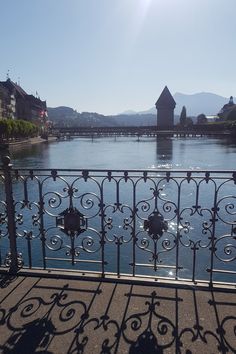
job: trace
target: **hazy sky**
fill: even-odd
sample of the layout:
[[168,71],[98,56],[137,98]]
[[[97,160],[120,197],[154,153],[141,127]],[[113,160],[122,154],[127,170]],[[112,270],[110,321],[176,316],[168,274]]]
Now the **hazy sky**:
[[8,69],[13,82],[20,80],[21,86],[29,93],[39,92],[41,99],[46,99],[49,107],[64,105],[82,111],[95,111],[105,114],[116,114],[129,109],[144,110],[153,106],[166,84],[172,93],[179,92],[190,94],[203,91],[216,93],[226,97],[236,96],[236,82],[235,78],[236,60],[236,0],[0,0],[0,80],[5,80]]

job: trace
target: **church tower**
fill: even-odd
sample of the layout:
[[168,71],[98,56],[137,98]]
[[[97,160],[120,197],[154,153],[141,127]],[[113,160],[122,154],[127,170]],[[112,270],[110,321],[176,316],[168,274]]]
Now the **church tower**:
[[157,110],[157,126],[160,127],[173,127],[174,125],[174,111],[176,104],[176,103],[167,86],[166,85],[162,92],[155,105]]

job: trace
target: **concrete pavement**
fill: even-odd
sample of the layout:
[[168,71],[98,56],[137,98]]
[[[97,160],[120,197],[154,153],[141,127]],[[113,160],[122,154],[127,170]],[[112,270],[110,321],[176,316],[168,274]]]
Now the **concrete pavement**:
[[209,288],[172,286],[161,284],[135,284],[86,280],[46,278],[27,276],[12,277],[3,274],[0,279],[0,353],[5,354],[14,353],[21,354],[42,353],[65,354],[86,353],[90,354],[105,353],[155,354],[160,353],[208,354],[227,353],[236,353],[236,293],[235,289],[226,288],[210,290]]

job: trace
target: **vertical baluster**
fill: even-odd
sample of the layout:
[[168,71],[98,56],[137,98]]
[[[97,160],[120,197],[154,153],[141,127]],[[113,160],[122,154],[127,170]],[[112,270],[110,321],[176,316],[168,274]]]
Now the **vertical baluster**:
[[[100,203],[99,208],[100,206],[101,227],[101,249],[102,265],[101,263],[102,269],[102,277],[104,277],[105,269],[105,229],[104,222],[105,224],[105,219],[104,206],[105,208],[104,199],[104,188],[103,190],[104,185],[103,182],[105,181],[102,181],[100,187]],[[108,172],[108,179],[110,182],[111,178],[111,173]]]
[[6,199],[6,205],[7,219],[8,229],[10,248],[10,269],[11,273],[16,273],[18,268],[17,244],[16,239],[16,234],[15,211],[15,207],[13,198],[12,185],[12,179],[11,174],[12,164],[10,164],[10,157],[6,156],[2,158],[3,166],[4,179]]
[[32,266],[32,258],[31,243],[32,237],[32,233],[31,230],[28,234],[27,232],[26,238],[27,242],[28,256],[29,267],[31,270]]
[[178,279],[179,275],[179,250],[180,236],[181,238],[180,231],[180,198],[181,188],[179,184],[178,186],[178,193],[177,210],[177,224],[176,241],[176,263],[175,278]]
[[[197,257],[197,252],[199,249],[199,247],[197,247],[197,243],[196,241],[193,245],[193,247],[191,248],[193,251],[193,264],[192,277],[192,281],[195,282],[196,280],[196,275]],[[198,204],[199,200],[199,184],[197,184],[196,195],[196,201],[194,206],[192,207],[195,209],[193,213],[194,213],[198,210],[199,206]]]
[[120,277],[120,247],[122,243],[119,237],[118,236],[116,241],[117,249],[117,276]]
[[195,282],[196,266],[196,255],[198,248],[194,242],[193,245],[191,248],[191,249],[193,252],[193,260],[192,275],[192,282]]
[[214,203],[214,207],[212,208],[213,214],[212,223],[212,227],[211,244],[210,250],[211,252],[211,258],[210,273],[210,284],[212,284],[213,280],[213,276],[214,258],[214,252],[216,251],[215,244],[216,237],[215,236],[215,229],[217,218],[217,195],[218,191],[216,190],[215,189]]
[[132,257],[132,272],[133,276],[135,276],[136,268],[135,269],[136,257],[136,184],[134,184],[133,187],[133,208],[132,212],[133,222],[132,239],[133,254]]
[[44,223],[44,204],[42,188],[42,183],[39,183],[39,209],[40,225],[39,230],[40,228],[40,237],[42,249],[43,264],[43,268],[46,269],[46,248],[45,244],[46,240],[45,234]]

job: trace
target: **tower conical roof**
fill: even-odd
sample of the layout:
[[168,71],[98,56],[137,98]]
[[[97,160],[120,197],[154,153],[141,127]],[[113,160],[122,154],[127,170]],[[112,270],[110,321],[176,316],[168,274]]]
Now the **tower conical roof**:
[[156,108],[170,108],[174,109],[176,105],[176,103],[167,86],[166,85],[162,92],[155,105],[156,105]]

